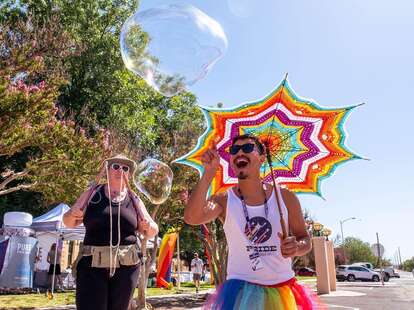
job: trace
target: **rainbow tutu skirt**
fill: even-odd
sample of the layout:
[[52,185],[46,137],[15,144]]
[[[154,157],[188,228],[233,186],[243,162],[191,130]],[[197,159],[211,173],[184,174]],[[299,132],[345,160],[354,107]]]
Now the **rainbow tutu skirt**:
[[228,280],[218,288],[214,294],[209,297],[203,309],[208,310],[299,310],[304,310],[327,309],[318,299],[316,295],[313,291],[298,284],[295,278],[283,283],[275,285],[267,286],[260,285],[236,279]]

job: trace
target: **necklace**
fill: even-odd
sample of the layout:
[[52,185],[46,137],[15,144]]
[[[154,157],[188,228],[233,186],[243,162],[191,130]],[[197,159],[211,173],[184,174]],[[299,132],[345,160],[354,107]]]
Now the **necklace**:
[[125,187],[122,191],[114,190],[110,190],[110,188],[109,183],[107,189],[106,187],[107,192],[107,196],[109,200],[113,203],[117,203],[123,202],[127,195],[127,191]]
[[123,201],[126,197],[127,193],[124,189],[122,192],[112,192],[110,196],[113,197],[111,200],[113,203],[119,203]]
[[[250,219],[248,212],[247,206],[246,204],[245,199],[240,189],[240,187],[238,187],[238,191],[242,205],[247,225],[250,234],[251,230],[251,226]],[[264,194],[264,198],[265,212],[266,220],[268,217],[268,204],[266,192],[262,187],[263,192]],[[264,187],[264,184],[263,185]]]

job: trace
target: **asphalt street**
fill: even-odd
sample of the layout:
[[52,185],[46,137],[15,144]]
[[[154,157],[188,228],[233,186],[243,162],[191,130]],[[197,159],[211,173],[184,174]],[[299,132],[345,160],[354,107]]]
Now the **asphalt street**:
[[337,287],[337,292],[334,292],[329,295],[320,295],[323,302],[328,305],[328,309],[337,310],[345,309],[352,310],[414,310],[414,277],[412,273],[404,272],[400,272],[401,278],[393,278],[383,286],[381,283],[366,282],[338,282]]

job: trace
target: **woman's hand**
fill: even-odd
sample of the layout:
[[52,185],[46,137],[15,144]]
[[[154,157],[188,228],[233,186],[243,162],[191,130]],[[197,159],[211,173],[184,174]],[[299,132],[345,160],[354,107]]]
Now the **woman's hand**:
[[84,213],[80,205],[74,204],[70,210],[70,216],[72,217],[76,220],[82,220],[83,218]]
[[151,226],[151,223],[146,219],[140,219],[138,224],[141,230],[145,232],[149,230]]

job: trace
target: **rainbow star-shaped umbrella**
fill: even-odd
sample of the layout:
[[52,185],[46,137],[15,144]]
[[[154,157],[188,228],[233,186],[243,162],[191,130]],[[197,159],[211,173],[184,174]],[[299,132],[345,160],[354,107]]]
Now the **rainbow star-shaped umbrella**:
[[229,148],[234,136],[249,133],[259,137],[266,147],[269,155],[268,160],[260,169],[265,182],[272,182],[273,178],[280,185],[298,193],[315,193],[321,196],[321,181],[325,178],[332,175],[338,166],[350,160],[362,158],[350,150],[345,144],[346,133],[344,127],[344,123],[351,110],[362,104],[341,108],[325,108],[318,105],[315,101],[298,97],[290,86],[286,77],[273,92],[264,98],[256,102],[246,103],[234,108],[222,109],[202,107],[207,123],[207,129],[199,139],[195,148],[187,154],[176,160],[176,162],[188,165],[197,169],[201,175],[203,171],[201,156],[214,142],[220,155],[220,166],[210,188],[210,194],[224,191],[237,183],[237,178],[230,166],[230,159]]

